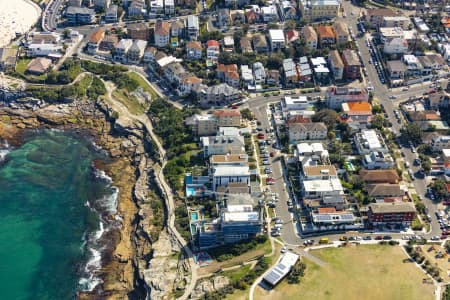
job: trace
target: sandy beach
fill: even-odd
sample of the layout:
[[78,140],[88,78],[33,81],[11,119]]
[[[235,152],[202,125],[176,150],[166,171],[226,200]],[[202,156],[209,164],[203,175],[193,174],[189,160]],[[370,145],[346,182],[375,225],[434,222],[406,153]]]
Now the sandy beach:
[[41,13],[41,9],[37,5],[30,1],[26,0],[0,0],[0,47],[8,45],[12,39],[16,36],[16,32],[24,33],[30,29],[37,21]]

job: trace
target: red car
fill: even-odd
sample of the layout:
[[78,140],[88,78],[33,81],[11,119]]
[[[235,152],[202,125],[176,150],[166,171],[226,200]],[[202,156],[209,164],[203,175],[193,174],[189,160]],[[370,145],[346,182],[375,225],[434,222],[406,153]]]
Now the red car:
[[265,139],[264,134],[261,133],[257,135],[257,138],[261,140]]
[[383,237],[379,235],[380,236],[376,236],[375,239],[376,240],[382,240],[383,238]]

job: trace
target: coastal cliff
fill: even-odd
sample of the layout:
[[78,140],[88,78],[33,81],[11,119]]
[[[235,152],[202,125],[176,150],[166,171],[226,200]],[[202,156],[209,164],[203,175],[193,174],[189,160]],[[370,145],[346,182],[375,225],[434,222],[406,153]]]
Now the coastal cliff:
[[100,98],[96,100],[81,98],[68,103],[50,104],[15,89],[1,89],[0,94],[0,138],[6,139],[13,145],[20,144],[22,132],[37,128],[55,128],[85,132],[100,147],[107,152],[112,159],[105,162],[96,162],[96,168],[106,171],[119,191],[117,218],[121,221],[119,228],[109,233],[108,240],[113,241],[114,247],[103,253],[101,275],[103,283],[90,292],[79,292],[78,299],[172,299],[175,285],[182,291],[185,282],[190,279],[184,275],[190,268],[184,261],[176,241],[166,229],[167,212],[162,199],[161,189],[154,177],[154,168],[160,168],[148,155],[147,149],[151,146],[151,138],[145,127],[139,121],[127,117],[123,111],[119,112],[110,99]]

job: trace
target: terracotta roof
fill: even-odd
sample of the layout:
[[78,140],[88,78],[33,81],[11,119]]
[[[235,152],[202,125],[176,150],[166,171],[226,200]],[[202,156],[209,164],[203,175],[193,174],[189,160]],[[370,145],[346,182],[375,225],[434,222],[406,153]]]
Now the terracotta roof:
[[297,123],[310,123],[313,121],[309,118],[305,118],[307,117],[300,115],[296,115],[291,117],[290,117],[287,122],[288,124]]
[[217,72],[233,72],[233,71],[237,72],[238,70],[238,68],[236,64],[231,64],[227,65],[223,64],[219,64],[217,67]]
[[90,37],[89,42],[92,43],[98,43],[103,39],[105,31],[101,29],[97,29],[99,30],[94,31]]
[[221,110],[215,110],[213,113],[214,116],[219,117],[228,117],[237,116],[241,116],[241,114],[239,110],[235,109],[223,109]]
[[202,82],[202,80],[196,76],[194,75],[190,75],[192,76],[187,76],[187,77],[183,79],[183,82],[187,84],[197,84]]
[[319,214],[323,214],[336,213],[336,209],[333,207],[326,207],[322,208],[318,208],[317,210]]
[[170,25],[168,22],[164,21],[162,21],[158,20],[155,25],[155,30],[154,28],[155,34],[160,35],[169,35],[170,31]]
[[348,102],[347,104],[350,112],[362,112],[371,111],[371,106],[369,102]]
[[257,16],[256,12],[252,10],[250,10],[246,12],[245,15],[246,18],[248,23],[254,22],[256,20]]
[[295,30],[291,29],[293,30],[288,30],[286,33],[286,40],[289,42],[293,42],[299,39],[300,35],[299,37],[299,32],[296,30]]
[[317,34],[321,37],[319,38],[334,38],[335,36],[334,30],[332,26],[326,25],[320,25],[317,30]]
[[450,192],[450,183],[448,183],[446,184],[447,192]]
[[147,23],[129,23],[131,24],[127,24],[127,29],[128,31],[132,30],[133,31],[142,31],[149,30],[149,27]]
[[190,49],[201,50],[202,50],[202,46],[201,42],[195,41],[190,41],[186,44],[186,48]]
[[395,169],[388,169],[384,170],[361,170],[360,174],[359,175],[361,179],[362,180],[366,182],[391,183],[396,183],[400,181],[400,177]]
[[334,29],[337,35],[348,35],[349,33],[348,28],[346,24],[342,22],[335,22],[334,27]]
[[208,48],[209,47],[219,47],[219,42],[215,40],[208,40],[206,44]]

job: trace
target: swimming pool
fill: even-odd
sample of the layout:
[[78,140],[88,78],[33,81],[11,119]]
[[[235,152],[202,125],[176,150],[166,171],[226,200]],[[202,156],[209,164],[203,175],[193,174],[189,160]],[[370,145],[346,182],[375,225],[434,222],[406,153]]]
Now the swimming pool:
[[191,220],[195,221],[198,220],[198,212],[191,212]]

